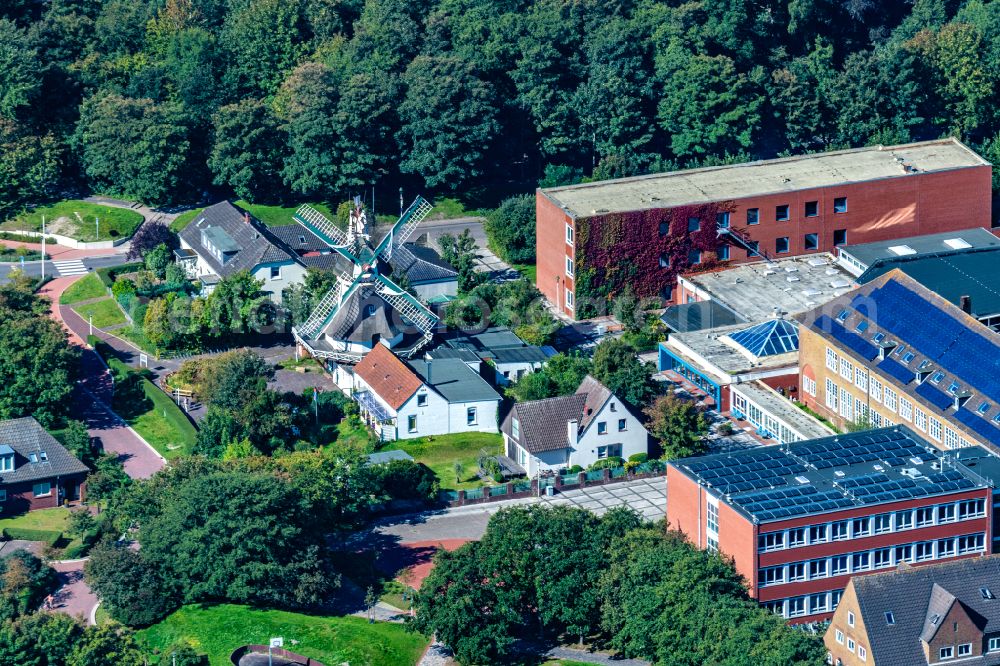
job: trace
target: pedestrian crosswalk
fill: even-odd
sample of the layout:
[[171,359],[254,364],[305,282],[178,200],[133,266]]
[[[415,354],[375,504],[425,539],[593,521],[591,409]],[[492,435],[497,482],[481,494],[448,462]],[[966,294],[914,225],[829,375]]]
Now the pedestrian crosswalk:
[[69,276],[85,274],[88,270],[81,260],[65,260],[63,261],[54,261],[52,262],[56,270],[60,276]]

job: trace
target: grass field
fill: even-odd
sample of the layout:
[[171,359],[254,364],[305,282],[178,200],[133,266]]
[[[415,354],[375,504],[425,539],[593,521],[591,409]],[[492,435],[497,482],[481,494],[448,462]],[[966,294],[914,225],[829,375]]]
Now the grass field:
[[127,323],[127,319],[119,306],[111,297],[91,303],[77,306],[73,308],[80,316],[84,321],[88,321],[91,316],[93,325],[99,328],[104,328]]
[[236,648],[248,644],[267,644],[269,637],[283,636],[287,649],[321,661],[330,666],[346,663],[356,666],[407,666],[417,663],[428,642],[421,635],[409,633],[399,624],[381,623],[369,624],[364,618],[315,616],[276,610],[261,610],[239,605],[221,604],[210,606],[192,605],[183,607],[158,624],[138,632],[139,641],[151,651],[162,651],[181,641],[190,642],[198,651],[208,655],[211,666],[229,666],[229,654]]
[[[41,231],[43,216],[46,221],[46,232],[65,236],[85,242],[116,239],[130,237],[143,220],[142,216],[134,210],[98,205],[77,200],[67,200],[25,212],[0,224],[0,229],[12,231]],[[96,222],[99,218],[99,236]]]
[[537,268],[536,264],[514,264],[511,266],[525,277],[529,279],[533,284],[537,284]]
[[61,532],[65,530],[71,512],[65,508],[51,508],[32,511],[12,517],[0,518],[0,530],[7,528],[15,528]]
[[[489,448],[492,454],[500,454],[502,449],[502,435],[487,433],[458,433],[408,440],[403,440],[383,444],[383,449],[402,449],[435,472],[443,489],[467,489],[482,485],[476,473],[478,469],[477,460],[481,448]],[[454,467],[456,461],[461,463],[464,471],[460,482],[456,482]]]
[[485,215],[486,211],[475,209],[467,209],[462,202],[454,198],[439,198],[434,201],[434,206],[428,215],[428,219],[451,219],[465,217],[480,217]]
[[107,291],[95,272],[91,273],[81,279],[76,281],[65,290],[60,297],[59,303],[65,305],[70,305],[82,301],[102,297],[107,295]]
[[[292,216],[299,206],[275,206],[252,204],[242,199],[234,203],[247,210],[255,217],[268,226],[281,226],[295,223]],[[204,208],[197,208],[185,212],[180,215],[169,225],[173,231],[178,232],[183,229],[200,215]],[[330,205],[319,203],[311,203],[310,205],[335,222],[335,206],[332,210]]]

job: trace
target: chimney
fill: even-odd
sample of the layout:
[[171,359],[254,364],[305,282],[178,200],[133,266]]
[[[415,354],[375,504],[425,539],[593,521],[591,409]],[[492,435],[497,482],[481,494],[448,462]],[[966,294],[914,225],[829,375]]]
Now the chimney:
[[432,361],[426,359],[425,364],[425,370],[426,384],[432,385]]
[[567,439],[569,447],[575,447],[578,442],[578,422],[575,418],[567,421]]
[[962,295],[960,298],[960,306],[961,310],[967,314],[972,314],[972,307],[971,296],[967,295]]

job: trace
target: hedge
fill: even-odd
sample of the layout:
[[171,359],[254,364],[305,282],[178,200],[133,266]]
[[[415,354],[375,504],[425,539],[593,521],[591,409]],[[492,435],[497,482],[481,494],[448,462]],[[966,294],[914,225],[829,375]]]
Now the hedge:
[[57,531],[10,527],[1,530],[5,540],[17,540],[45,542],[48,546],[55,546],[62,538],[62,532]]
[[111,288],[117,276],[123,273],[133,272],[144,268],[143,262],[134,262],[120,265],[100,268],[94,271],[98,276],[101,281],[107,288]]

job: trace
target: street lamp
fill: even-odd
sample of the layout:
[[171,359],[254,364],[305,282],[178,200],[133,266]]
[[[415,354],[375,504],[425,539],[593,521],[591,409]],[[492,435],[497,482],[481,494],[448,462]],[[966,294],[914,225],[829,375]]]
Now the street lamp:
[[95,241],[99,241],[99,217],[95,217],[95,223],[96,227],[95,232]]
[[45,275],[45,257],[46,259],[45,250],[45,232],[46,234],[45,225],[45,217],[43,214],[42,219],[42,232],[41,251],[42,255],[41,260],[41,279],[44,283]]

